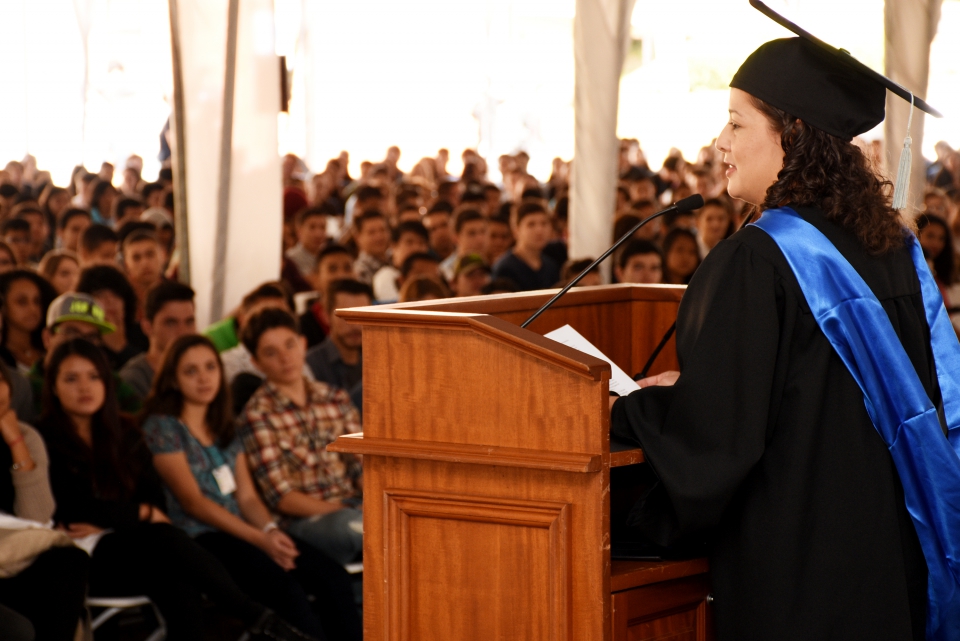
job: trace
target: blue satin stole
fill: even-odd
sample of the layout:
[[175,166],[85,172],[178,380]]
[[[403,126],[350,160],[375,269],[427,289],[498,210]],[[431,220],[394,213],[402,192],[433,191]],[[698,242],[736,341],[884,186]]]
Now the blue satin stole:
[[769,234],[780,248],[797,279],[817,323],[862,390],[868,415],[891,453],[904,490],[906,505],[917,532],[929,572],[927,634],[928,641],[960,641],[960,343],[945,311],[943,301],[916,239],[910,236],[910,251],[918,274],[948,432],[945,439],[937,411],[928,396],[883,307],[864,280],[819,229],[802,219],[797,212],[787,207],[768,210],[753,224]]

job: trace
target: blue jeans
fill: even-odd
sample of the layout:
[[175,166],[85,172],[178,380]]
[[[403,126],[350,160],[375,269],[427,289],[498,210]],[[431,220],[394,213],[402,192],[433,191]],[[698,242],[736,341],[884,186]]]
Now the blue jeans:
[[286,528],[289,533],[318,549],[335,561],[343,565],[353,562],[360,556],[363,546],[363,523],[362,512],[353,508],[343,508],[333,513],[291,520]]

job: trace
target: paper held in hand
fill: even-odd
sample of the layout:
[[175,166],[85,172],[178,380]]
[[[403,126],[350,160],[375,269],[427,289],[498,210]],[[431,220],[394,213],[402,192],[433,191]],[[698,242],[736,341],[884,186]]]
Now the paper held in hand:
[[609,387],[611,391],[624,396],[640,388],[635,381],[602,352],[568,324],[544,335],[545,337],[587,354],[603,360],[611,365],[611,376]]

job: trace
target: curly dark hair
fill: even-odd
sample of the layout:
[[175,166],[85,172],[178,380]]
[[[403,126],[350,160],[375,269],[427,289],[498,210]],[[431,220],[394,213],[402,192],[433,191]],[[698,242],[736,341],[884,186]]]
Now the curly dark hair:
[[752,103],[769,121],[775,132],[779,133],[784,154],[784,163],[777,180],[767,191],[762,208],[767,209],[789,205],[818,207],[832,221],[855,235],[867,252],[873,255],[881,255],[903,246],[906,238],[905,229],[911,228],[891,206],[892,183],[878,176],[861,150],[855,145],[807,124],[798,118],[751,95]]

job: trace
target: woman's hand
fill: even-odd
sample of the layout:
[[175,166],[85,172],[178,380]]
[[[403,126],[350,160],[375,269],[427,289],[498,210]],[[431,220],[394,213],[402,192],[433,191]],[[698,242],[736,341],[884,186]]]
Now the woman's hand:
[[300,554],[291,538],[279,529],[273,529],[268,532],[264,533],[260,547],[283,569],[288,571],[296,568],[295,559]]
[[58,529],[66,534],[73,539],[81,539],[85,537],[103,532],[103,529],[88,523],[73,523],[66,526],[62,526]]
[[139,520],[141,521],[153,523],[170,523],[171,521],[163,511],[154,505],[147,503],[141,503],[139,510]]
[[638,385],[642,388],[650,386],[673,386],[681,374],[677,371],[666,371],[654,376],[645,378],[638,381]]

